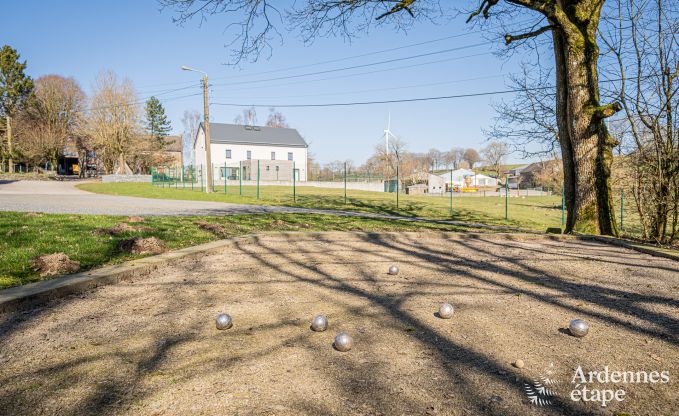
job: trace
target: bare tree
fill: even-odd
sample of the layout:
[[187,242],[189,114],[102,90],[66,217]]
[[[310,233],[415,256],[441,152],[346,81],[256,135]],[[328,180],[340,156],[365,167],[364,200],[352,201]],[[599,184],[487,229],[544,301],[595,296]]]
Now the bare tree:
[[431,169],[434,170],[439,169],[444,163],[444,155],[440,150],[433,148],[427,152],[427,157],[429,158],[430,164]]
[[672,242],[678,237],[679,173],[679,24],[679,8],[675,2],[667,0],[642,1],[634,0],[615,0],[616,8],[603,19],[607,23],[602,29],[602,38],[607,47],[605,54],[611,65],[604,65],[604,71],[610,78],[621,80],[612,84],[608,94],[617,97],[621,101],[624,112],[619,129],[627,154],[620,169],[627,174],[624,183],[631,184],[633,194],[641,221],[644,236],[661,243]]
[[284,115],[279,111],[274,108],[270,108],[269,113],[266,124],[267,127],[280,128],[289,128],[289,126]]
[[482,149],[481,148],[481,153],[486,161],[492,168],[498,179],[501,173],[504,162],[509,153],[507,145],[501,142],[492,142]]
[[184,128],[182,137],[183,143],[183,149],[184,155],[189,157],[184,157],[184,160],[190,160],[191,166],[195,165],[195,141],[197,138],[198,129],[202,118],[200,113],[194,110],[192,111],[185,110],[182,119],[182,124]]
[[234,124],[250,126],[255,126],[257,123],[257,113],[255,107],[251,107],[246,109],[243,109],[242,114],[238,115],[234,118]]
[[87,119],[87,132],[97,150],[97,156],[107,173],[113,172],[115,167],[116,173],[131,173],[125,159],[131,156],[135,148],[140,132],[140,109],[135,89],[129,79],[118,80],[117,76],[111,72],[103,72],[98,76],[93,90],[89,112]]
[[476,150],[471,148],[469,148],[464,151],[463,155],[463,159],[468,165],[470,169],[472,169],[476,163],[480,162],[482,160],[480,156]]
[[460,164],[463,160],[464,153],[464,149],[457,147],[455,147],[446,153],[445,158],[446,164],[456,170],[460,168]]
[[67,144],[75,141],[81,122],[86,98],[81,88],[73,78],[67,78],[57,75],[49,75],[38,78],[35,82],[35,89],[28,101],[24,112],[20,114],[18,129],[21,140],[19,144],[23,154],[35,164],[41,165],[48,161],[55,170],[58,159],[63,153]]
[[521,152],[524,158],[541,157],[547,156],[555,157],[559,151],[558,129],[556,117],[556,95],[554,90],[543,87],[552,83],[553,73],[552,69],[545,69],[538,63],[522,64],[522,73],[510,75],[510,88],[518,91],[512,100],[494,103],[493,107],[497,114],[490,128],[484,129],[484,133],[490,140],[503,142],[508,144],[515,151]]

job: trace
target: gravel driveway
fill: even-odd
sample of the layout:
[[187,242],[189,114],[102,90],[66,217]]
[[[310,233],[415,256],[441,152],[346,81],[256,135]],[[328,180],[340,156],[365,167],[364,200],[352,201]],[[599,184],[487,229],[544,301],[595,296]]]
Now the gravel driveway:
[[75,187],[80,182],[72,181],[59,182],[55,181],[16,181],[7,183],[0,182],[0,211],[35,212],[52,213],[149,216],[150,215],[179,215],[184,216],[203,215],[218,215],[264,213],[314,212],[314,210],[290,207],[265,206],[196,201],[167,200],[96,194],[83,191]]
[[[213,415],[486,415],[521,416],[546,415],[671,415],[679,408],[679,263],[599,243],[533,236],[493,234],[390,233],[378,234],[325,233],[261,235],[200,259],[171,262],[137,281],[107,286],[24,313],[0,315],[0,410],[2,414]],[[590,383],[588,389],[624,389],[624,400],[606,404],[571,401],[573,373],[579,365],[587,371],[669,371],[668,383]],[[555,396],[541,406],[529,403],[525,386],[541,376],[556,380]],[[349,331],[354,337],[355,347],[345,354],[332,349],[333,336],[339,331]],[[581,339],[570,336],[565,328],[573,318],[583,318],[590,323],[590,334]],[[330,330],[314,334],[308,327],[315,313],[328,314]],[[235,326],[227,331],[216,331],[214,317],[222,310],[232,314]],[[434,314],[441,302],[452,302],[456,309],[453,319],[443,320]],[[385,273],[391,264],[398,264],[401,272],[395,276]],[[519,358],[526,363],[522,369],[511,366]]]

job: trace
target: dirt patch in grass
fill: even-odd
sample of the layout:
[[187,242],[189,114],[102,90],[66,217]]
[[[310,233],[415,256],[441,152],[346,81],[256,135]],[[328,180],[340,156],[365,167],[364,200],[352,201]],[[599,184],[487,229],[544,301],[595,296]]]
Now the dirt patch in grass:
[[118,250],[124,252],[135,254],[158,254],[166,251],[166,247],[163,241],[155,237],[141,238],[143,237],[135,237],[133,238],[121,240],[118,244]]
[[127,222],[136,223],[144,222],[144,218],[143,217],[135,216],[131,216],[127,218]]
[[215,223],[208,222],[203,220],[199,220],[194,223],[201,229],[209,232],[220,237],[226,237],[230,234],[223,225]]
[[148,231],[149,229],[148,227],[138,226],[132,226],[126,223],[119,223],[109,228],[100,228],[93,231],[94,235],[106,235],[115,236],[126,233],[139,232],[144,231]]
[[45,277],[60,274],[64,274],[77,272],[80,268],[80,262],[71,260],[63,251],[58,253],[53,253],[39,256],[31,260],[31,266],[34,271],[38,272],[41,277]]
[[280,219],[277,219],[271,222],[271,227],[275,229],[280,229],[289,228],[291,224],[285,221]]
[[[6,414],[221,415],[500,415],[507,416],[584,415],[676,415],[679,392],[679,263],[592,241],[512,235],[466,235],[420,232],[416,233],[297,233],[261,235],[199,259],[169,262],[147,276],[58,301],[27,313],[0,317],[0,407]],[[593,389],[623,389],[627,394],[622,402],[615,401],[602,408],[599,403],[571,401],[572,378],[579,365],[585,371],[669,371],[670,383],[587,383],[588,393]],[[542,376],[558,381],[552,405],[532,405],[525,389]],[[331,347],[336,333],[347,330],[354,338],[354,348],[344,354]],[[574,338],[566,329],[570,319],[586,319],[591,329],[585,338]],[[329,318],[329,330],[317,333],[308,329],[313,316],[321,312]],[[224,332],[215,329],[215,315],[225,311],[233,317],[234,327]],[[435,314],[442,302],[451,302],[456,309],[452,319],[439,319]],[[399,265],[399,275],[386,274],[391,264]]]

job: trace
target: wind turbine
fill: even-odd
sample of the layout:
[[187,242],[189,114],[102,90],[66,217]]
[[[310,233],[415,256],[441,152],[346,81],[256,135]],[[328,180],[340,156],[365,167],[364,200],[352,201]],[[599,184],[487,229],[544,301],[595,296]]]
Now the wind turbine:
[[389,140],[390,136],[397,139],[397,136],[392,133],[390,129],[390,113],[389,111],[388,119],[388,123],[387,127],[384,131],[385,143],[385,148],[386,154],[388,157],[389,153]]

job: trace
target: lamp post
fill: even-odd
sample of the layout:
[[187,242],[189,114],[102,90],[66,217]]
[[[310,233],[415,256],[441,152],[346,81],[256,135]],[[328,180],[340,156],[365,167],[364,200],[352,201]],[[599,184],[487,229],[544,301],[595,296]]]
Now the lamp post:
[[207,179],[205,190],[209,194],[213,188],[213,177],[211,157],[210,139],[209,118],[208,93],[208,77],[205,72],[182,65],[181,70],[196,72],[203,74],[202,84],[203,82],[204,108],[204,120],[203,124],[205,135],[205,147]]

